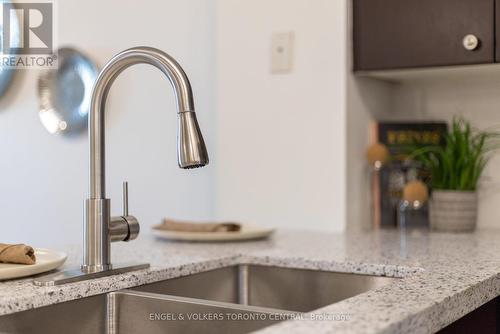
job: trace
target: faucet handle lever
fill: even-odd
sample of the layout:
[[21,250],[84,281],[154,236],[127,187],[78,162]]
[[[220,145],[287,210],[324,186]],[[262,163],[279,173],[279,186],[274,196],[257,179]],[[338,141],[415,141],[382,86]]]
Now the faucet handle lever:
[[109,226],[110,241],[128,241],[136,239],[138,235],[140,230],[139,223],[134,216],[129,215],[128,208],[128,182],[124,180],[123,185],[123,215],[121,216],[112,217]]
[[123,199],[123,216],[125,217],[129,215],[128,204],[128,181],[124,181],[123,184],[123,195],[122,193]]

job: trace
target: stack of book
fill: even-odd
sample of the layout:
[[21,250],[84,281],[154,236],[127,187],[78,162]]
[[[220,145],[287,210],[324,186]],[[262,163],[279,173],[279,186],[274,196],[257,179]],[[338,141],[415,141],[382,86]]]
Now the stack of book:
[[[377,141],[387,146],[391,156],[390,162],[384,166],[378,174],[380,178],[377,188],[372,190],[377,193],[380,200],[375,204],[379,206],[372,211],[381,216],[374,218],[374,222],[379,220],[381,227],[397,227],[397,209],[402,196],[402,192],[404,187],[407,182],[417,179],[427,181],[428,177],[428,172],[416,162],[408,159],[409,154],[413,148],[428,146],[444,145],[447,131],[447,122],[378,122],[373,125],[372,130],[373,132],[372,137],[374,141]],[[428,225],[428,213],[427,208],[423,208],[415,218],[418,225]]]

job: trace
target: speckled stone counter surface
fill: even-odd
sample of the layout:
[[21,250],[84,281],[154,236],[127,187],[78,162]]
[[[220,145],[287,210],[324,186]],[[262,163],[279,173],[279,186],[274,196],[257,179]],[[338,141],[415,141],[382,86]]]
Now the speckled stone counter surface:
[[[432,333],[455,321],[500,294],[500,232],[484,231],[468,234],[414,234],[402,236],[398,231],[383,231],[375,233],[335,234],[321,232],[291,231],[281,230],[268,240],[238,243],[203,244],[169,242],[158,240],[146,233],[134,242],[113,244],[113,262],[151,262],[151,269],[54,287],[35,287],[30,279],[0,282],[0,315],[12,313],[158,281],[240,263],[247,263],[401,277],[389,285],[353,297],[313,312],[317,315],[346,315],[339,319],[311,320],[303,319],[283,322],[259,331],[265,333],[398,333],[402,332],[421,333]],[[81,250],[77,246],[66,250],[70,256],[65,267],[79,266]]]

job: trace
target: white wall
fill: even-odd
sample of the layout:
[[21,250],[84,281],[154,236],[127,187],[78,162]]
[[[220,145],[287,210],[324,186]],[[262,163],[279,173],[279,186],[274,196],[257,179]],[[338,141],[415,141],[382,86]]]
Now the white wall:
[[[217,81],[217,194],[216,215],[222,219],[237,219],[250,222],[286,227],[338,230],[344,229],[346,212],[345,201],[345,140],[346,12],[345,1],[312,0],[218,0],[216,20],[217,51],[216,55]],[[295,32],[294,64],[292,74],[270,75],[270,44],[272,32],[289,31]]]
[[392,103],[391,94],[393,88],[393,84],[375,79],[369,78],[355,78],[352,73],[349,73],[347,83],[347,164],[346,176],[348,185],[346,194],[347,202],[347,229],[352,230],[366,229],[371,227],[370,190],[370,184],[369,173],[365,153],[371,141],[369,128],[374,119],[386,119],[385,115],[390,108]]
[[[107,106],[107,194],[112,200],[113,214],[121,213],[121,180],[130,181],[130,210],[140,219],[144,233],[164,216],[191,219],[231,219],[277,226],[340,230],[344,228],[346,211],[345,158],[345,92],[346,55],[345,32],[345,1],[311,0],[237,0],[99,1],[58,0],[58,44],[78,46],[101,65],[117,52],[135,45],[151,45],[167,51],[183,65],[193,84],[198,115],[211,158],[208,168],[186,171],[177,168],[175,150],[175,105],[171,87],[158,70],[144,65],[129,69],[115,82]],[[38,247],[53,247],[58,244],[80,243],[82,235],[83,201],[87,196],[88,150],[86,133],[70,139],[51,135],[42,127],[37,115],[36,82],[38,71],[24,71],[18,75],[11,90],[0,101],[0,151],[2,155],[0,186],[0,242],[26,242]],[[271,32],[292,29],[295,33],[295,53],[293,73],[286,75],[269,75],[269,53]]]
[[[81,243],[83,202],[87,195],[88,148],[86,134],[75,138],[62,138],[51,135],[42,127],[37,114],[36,84],[37,72],[30,70],[20,74],[8,95],[0,101],[0,151],[2,155],[0,186],[0,242],[26,242],[38,247],[49,246],[59,243]],[[175,149],[175,107],[173,94],[169,83],[158,70],[144,65],[129,69],[118,79],[112,90],[108,105],[107,144],[107,181],[108,197],[112,199],[113,213],[121,213],[121,180],[128,179],[130,183],[130,210],[140,219],[144,232],[165,216],[188,218],[210,218],[213,214],[213,183],[214,165],[198,170],[184,171],[177,168]],[[129,1],[66,0],[58,2],[59,43],[78,46],[101,65],[117,52],[134,45],[150,45],[165,50],[178,59],[190,77],[194,91],[199,120],[209,149],[214,150],[214,71],[213,67],[214,35],[214,3],[209,0]]]

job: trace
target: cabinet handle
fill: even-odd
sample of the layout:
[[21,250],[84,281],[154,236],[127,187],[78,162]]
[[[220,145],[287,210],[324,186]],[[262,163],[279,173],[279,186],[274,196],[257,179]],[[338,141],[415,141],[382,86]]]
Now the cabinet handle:
[[471,51],[475,50],[479,47],[480,41],[477,36],[476,36],[473,34],[468,34],[463,38],[462,43],[463,45],[466,50]]

